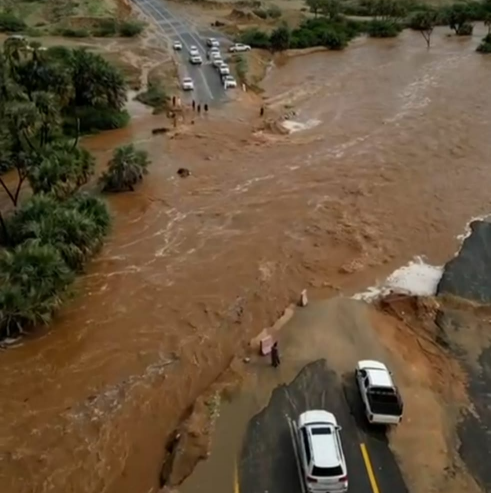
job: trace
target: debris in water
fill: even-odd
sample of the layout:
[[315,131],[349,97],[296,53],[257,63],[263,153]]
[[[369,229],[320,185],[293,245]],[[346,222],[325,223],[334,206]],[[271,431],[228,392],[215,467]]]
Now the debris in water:
[[299,302],[299,306],[303,307],[307,306],[308,302],[307,294],[307,290],[305,289],[303,290],[302,290]]
[[160,128],[156,128],[152,129],[152,133],[153,135],[166,133],[169,132],[170,129],[166,127],[158,127]]
[[190,176],[191,174],[190,170],[186,168],[179,168],[177,172],[177,173],[181,178],[185,178]]

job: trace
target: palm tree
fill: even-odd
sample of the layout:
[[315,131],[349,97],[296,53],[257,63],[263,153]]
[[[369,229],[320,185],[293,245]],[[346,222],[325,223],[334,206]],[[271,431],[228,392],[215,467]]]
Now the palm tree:
[[117,192],[121,191],[134,190],[134,186],[142,180],[144,175],[148,173],[148,166],[150,163],[148,155],[145,151],[136,149],[133,144],[120,147],[115,150],[112,158],[108,164],[108,170],[101,176],[100,181],[103,186],[103,190]]
[[126,102],[127,98],[125,80],[120,71],[112,66],[98,54],[91,53],[84,49],[77,49],[73,51],[71,61],[72,79],[74,90],[75,106],[94,106],[107,107],[114,109],[121,110]]
[[103,225],[100,217],[96,219],[93,213],[89,214],[84,207],[73,207],[66,203],[60,203],[52,196],[41,194],[32,197],[27,201],[23,205],[7,222],[7,228],[10,234],[10,240],[13,245],[18,245],[30,240],[36,240],[41,244],[50,245],[57,249],[68,266],[75,271],[81,271],[85,263],[100,247],[103,236],[107,231],[108,227]]
[[36,324],[49,322],[53,313],[62,303],[63,294],[68,286],[73,280],[73,274],[62,259],[60,253],[53,247],[49,245],[43,245],[36,241],[29,241],[11,250],[3,250],[0,254],[0,338],[9,337],[20,334],[28,327]]

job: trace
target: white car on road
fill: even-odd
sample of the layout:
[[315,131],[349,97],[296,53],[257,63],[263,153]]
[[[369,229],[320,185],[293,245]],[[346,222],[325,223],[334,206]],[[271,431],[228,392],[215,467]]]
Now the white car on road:
[[296,434],[299,464],[305,484],[309,493],[345,493],[348,489],[348,483],[347,468],[340,435],[341,428],[333,414],[324,410],[313,410],[302,413],[298,419]]
[[220,45],[220,44],[218,40],[214,38],[207,38],[206,42],[207,46],[212,47],[219,47]]
[[182,50],[182,46],[183,47],[181,42],[179,41],[174,41],[173,45],[173,49],[177,51],[178,51]]
[[358,362],[355,371],[355,375],[364,409],[366,415],[369,423],[373,424],[388,425],[396,425],[400,423],[402,419],[404,407],[403,402],[398,389],[394,383],[392,376],[386,365],[378,361],[370,360],[363,360]]
[[208,58],[210,58],[214,55],[219,54],[220,56],[220,51],[218,47],[212,47],[208,52]]
[[189,49],[189,52],[190,56],[194,56],[199,55],[199,51],[197,47],[195,45],[191,45]]
[[190,63],[194,65],[199,65],[203,63],[202,57],[198,54],[194,54],[196,55],[191,55],[189,59]]
[[223,63],[217,67],[218,71],[219,71],[220,75],[225,76],[230,75],[230,70],[227,64],[225,63]]
[[212,62],[213,66],[217,68],[223,64],[224,63],[223,59],[222,59],[220,54],[216,55],[218,56],[212,56]]
[[244,52],[249,51],[251,50],[251,46],[239,43],[237,43],[233,45],[229,48],[230,53],[231,52]]
[[182,89],[185,91],[190,91],[194,90],[194,85],[193,81],[191,77],[186,77],[182,79]]
[[226,75],[223,79],[223,81],[224,89],[235,88],[237,87],[237,83],[235,79],[230,75]]

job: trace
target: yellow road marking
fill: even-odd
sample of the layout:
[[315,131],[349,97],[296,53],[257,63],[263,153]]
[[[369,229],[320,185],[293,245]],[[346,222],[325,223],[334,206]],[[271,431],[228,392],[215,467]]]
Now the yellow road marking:
[[237,461],[235,461],[234,470],[234,493],[240,493],[239,481],[238,466]]
[[371,463],[369,455],[365,444],[361,442],[360,446],[366,469],[373,493],[380,493],[373,469]]

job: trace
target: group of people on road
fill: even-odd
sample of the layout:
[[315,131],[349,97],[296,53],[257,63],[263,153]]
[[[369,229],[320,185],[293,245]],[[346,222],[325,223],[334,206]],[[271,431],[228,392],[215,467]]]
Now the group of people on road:
[[[197,111],[199,115],[201,112],[201,104],[197,104],[195,100],[193,98],[192,103],[192,107],[193,111]],[[207,103],[206,102],[203,106],[203,109],[205,113],[207,113],[209,109],[209,107]]]

